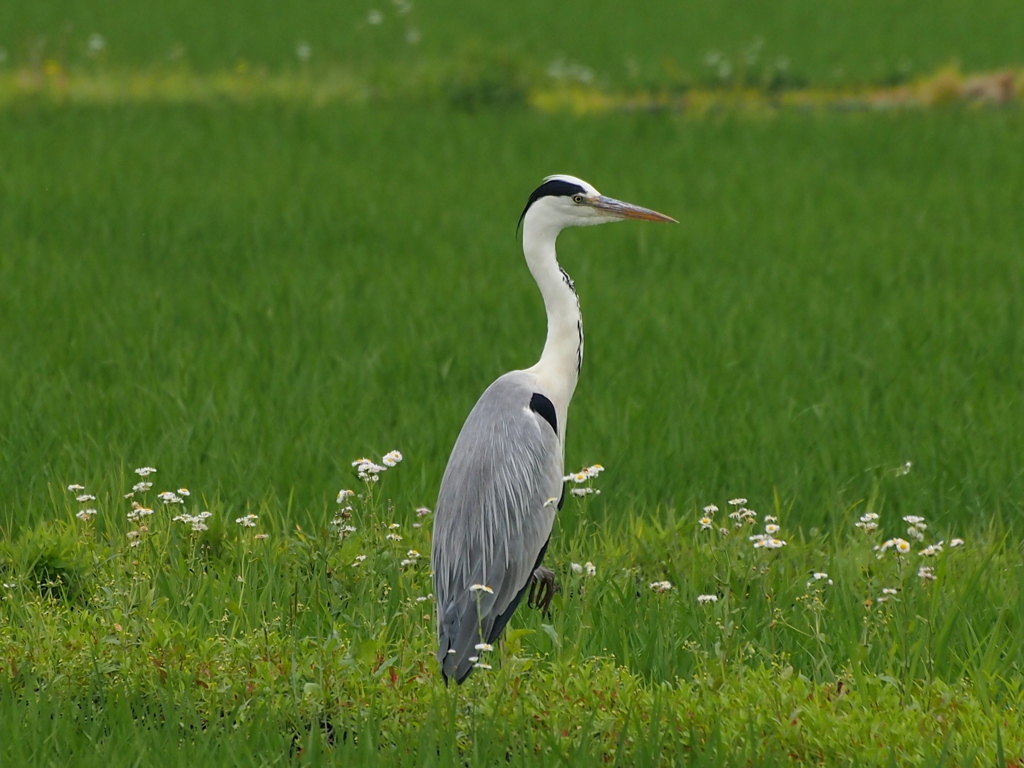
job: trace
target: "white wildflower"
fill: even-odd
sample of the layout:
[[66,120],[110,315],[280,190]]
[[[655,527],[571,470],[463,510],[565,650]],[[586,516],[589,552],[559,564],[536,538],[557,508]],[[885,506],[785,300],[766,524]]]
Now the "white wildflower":
[[919,555],[927,557],[932,557],[943,551],[943,547],[944,541],[940,541],[931,545],[930,545],[919,551]]
[[867,512],[861,516],[855,526],[863,529],[865,533],[871,533],[879,528],[877,521],[879,517],[877,513],[871,512]]
[[91,494],[81,494],[76,497],[76,501],[82,503],[90,501],[95,501],[96,497]]
[[579,563],[571,562],[570,567],[573,572],[577,574],[582,574],[583,570],[583,566]]
[[921,566],[918,571],[918,577],[924,581],[936,579],[933,568],[926,566]]
[[67,486],[67,490],[71,492],[77,492],[85,490],[85,486],[75,483]]
[[754,548],[779,549],[787,545],[786,541],[766,535],[764,537],[754,542]]
[[713,603],[717,602],[719,598],[716,594],[704,594],[698,596],[697,599],[698,604],[704,605],[709,603]]
[[702,511],[709,516],[713,516],[719,509],[716,505],[711,504],[704,507]]
[[431,510],[426,507],[420,507],[415,510],[417,517],[422,517],[431,514]]
[[87,521],[97,514],[97,510],[92,508],[87,509],[83,509],[76,513],[76,517],[83,521]]
[[343,489],[339,491],[337,498],[336,503],[340,505],[345,503],[346,500],[355,496],[354,491],[347,489]]
[[666,580],[667,581],[655,581],[650,584],[650,589],[656,592],[661,593],[667,592],[671,590],[673,586],[670,582]]
[[488,652],[493,650],[493,645],[486,643],[479,643],[474,646],[475,650],[480,651]]
[[470,592],[485,592],[489,594],[493,594],[494,590],[488,586],[481,584],[474,584],[469,587]]
[[708,530],[713,528],[713,522],[711,518],[707,516],[703,516],[699,521],[702,530]]
[[389,533],[384,537],[388,540],[399,542],[403,540],[401,535],[393,533]]
[[741,506],[747,503],[748,500],[745,498],[736,498],[728,501],[728,504],[734,506]]
[[880,559],[888,549],[894,548],[898,556],[910,552],[911,546],[906,540],[899,538],[894,538],[888,540],[881,545],[874,548],[878,553]]
[[133,471],[141,477],[146,477],[157,472],[157,468],[150,467],[146,467],[138,468]]
[[584,564],[584,568],[588,577],[592,577],[596,575],[596,567],[593,563],[588,561],[588,562]]
[[829,585],[833,585],[833,581],[826,572],[812,572],[812,575],[806,586],[809,588],[812,584],[816,584],[820,582]]
[[132,512],[127,513],[127,519],[130,521],[135,521],[153,514],[153,510],[134,503]]
[[404,459],[402,453],[396,450],[392,450],[383,457],[382,460],[383,464],[388,467],[394,467]]
[[255,527],[258,519],[258,515],[253,514],[249,514],[243,517],[236,518],[235,522],[240,525],[244,527]]
[[954,538],[949,542],[949,546],[951,549],[954,548],[959,547],[964,545],[964,540],[960,538]]

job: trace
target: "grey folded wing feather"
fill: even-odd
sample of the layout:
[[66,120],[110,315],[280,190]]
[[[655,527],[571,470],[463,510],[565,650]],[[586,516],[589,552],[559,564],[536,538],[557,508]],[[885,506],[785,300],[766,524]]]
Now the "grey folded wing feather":
[[[563,457],[554,416],[538,414],[531,377],[519,371],[502,376],[486,390],[472,410],[456,442],[445,473],[435,511],[432,553],[439,642],[438,658],[444,675],[461,682],[472,668],[475,645],[496,640],[521,598],[547,544],[562,489]],[[470,590],[475,584],[486,585],[492,592]]]

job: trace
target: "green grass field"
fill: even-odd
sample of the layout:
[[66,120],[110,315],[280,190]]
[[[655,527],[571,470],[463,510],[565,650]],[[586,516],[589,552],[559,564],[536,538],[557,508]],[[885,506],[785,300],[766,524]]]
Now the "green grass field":
[[[483,103],[469,112],[446,100],[364,106],[277,101],[76,105],[22,97],[0,106],[0,733],[0,764],[379,765],[763,765],[1018,765],[1024,758],[1021,525],[1024,509],[1022,359],[1024,113],[1016,106],[880,112],[611,113],[580,118]],[[972,69],[1012,65],[1023,28],[1013,4],[992,2],[961,20],[956,3],[832,7],[802,3],[744,14],[738,4],[693,3],[628,21],[601,5],[584,35],[581,4],[540,26],[515,19],[513,6],[446,17],[427,7],[382,6],[383,24],[366,24],[371,5],[334,10],[314,4],[236,24],[242,6],[179,3],[145,17],[125,5],[17,7],[0,37],[10,68],[57,56],[63,68],[162,68],[165,48],[185,41],[189,66],[215,73],[243,59],[276,72],[295,67],[294,41],[309,40],[313,67],[381,68],[394,83],[404,63],[464,73],[480,50],[504,50],[514,75],[561,53],[622,88],[700,78],[706,50],[741,51],[758,35],[812,85],[890,81],[906,55],[917,72],[956,58]],[[562,586],[550,617],[522,608],[483,669],[458,691],[445,690],[435,669],[429,566],[431,508],[451,445],[476,397],[501,372],[535,363],[544,339],[543,306],[523,260],[514,225],[529,192],[551,172],[580,174],[606,193],[672,214],[679,227],[635,224],[565,232],[558,251],[581,296],[588,351],[568,425],[567,470],[601,462],[600,495],[565,506],[546,556]],[[350,462],[397,448],[406,458],[374,490],[361,487]],[[399,22],[414,16],[423,35],[415,50],[391,58]],[[153,488],[134,497],[155,513],[130,521],[134,469],[149,465]],[[783,549],[754,549],[748,537],[765,529],[775,515]],[[209,509],[206,532],[171,518]],[[339,516],[338,489],[360,491],[349,516]],[[905,556],[872,548],[901,535],[910,541]],[[108,42],[95,61],[82,48],[94,30]],[[181,506],[160,503],[157,491],[190,489]],[[758,515],[734,528],[737,496]],[[907,531],[910,514],[927,519],[920,544]],[[708,503],[720,507],[708,531],[698,521]],[[880,515],[875,533],[855,526],[868,513]],[[71,483],[97,497],[78,504]]]
[[[897,80],[931,71],[956,59],[970,71],[1019,64],[1024,37],[1024,16],[1015,0],[986,0],[966,6],[962,0],[868,0],[823,3],[806,0],[751,4],[737,0],[691,0],[681,3],[660,2],[629,10],[618,3],[566,0],[555,8],[541,0],[486,6],[464,0],[440,3],[363,0],[353,3],[307,0],[284,9],[270,0],[198,4],[191,0],[171,0],[154,5],[117,0],[94,3],[20,3],[4,0],[0,44],[8,53],[8,65],[53,59],[88,67],[100,63],[145,68],[184,64],[203,71],[244,65],[274,69],[299,67],[298,45],[306,42],[310,53],[306,66],[315,70],[332,67],[404,72],[437,67],[467,72],[483,66],[525,74],[554,68],[567,74],[587,71],[598,80],[619,86],[673,85],[729,79],[741,72],[760,74],[783,61],[786,79],[843,84]],[[89,53],[89,37],[99,33],[107,44],[100,52]]]

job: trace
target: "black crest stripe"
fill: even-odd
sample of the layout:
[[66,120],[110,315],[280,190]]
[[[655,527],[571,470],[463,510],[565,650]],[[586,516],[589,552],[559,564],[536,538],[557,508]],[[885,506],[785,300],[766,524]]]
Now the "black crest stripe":
[[517,231],[531,205],[539,199],[546,196],[571,196],[577,194],[585,194],[586,190],[577,184],[559,179],[553,179],[545,182],[532,192],[524,209],[520,217],[517,227]]
[[556,412],[552,402],[545,395],[538,393],[533,393],[528,407],[548,422],[557,436],[558,433]]

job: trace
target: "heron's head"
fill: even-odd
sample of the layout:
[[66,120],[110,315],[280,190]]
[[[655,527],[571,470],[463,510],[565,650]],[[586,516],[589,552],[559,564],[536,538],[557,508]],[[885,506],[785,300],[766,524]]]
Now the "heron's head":
[[677,223],[674,219],[657,212],[601,195],[591,184],[572,176],[560,174],[546,177],[541,185],[533,191],[520,218],[520,225],[529,216],[540,224],[559,229],[572,226],[587,226],[628,219]]

